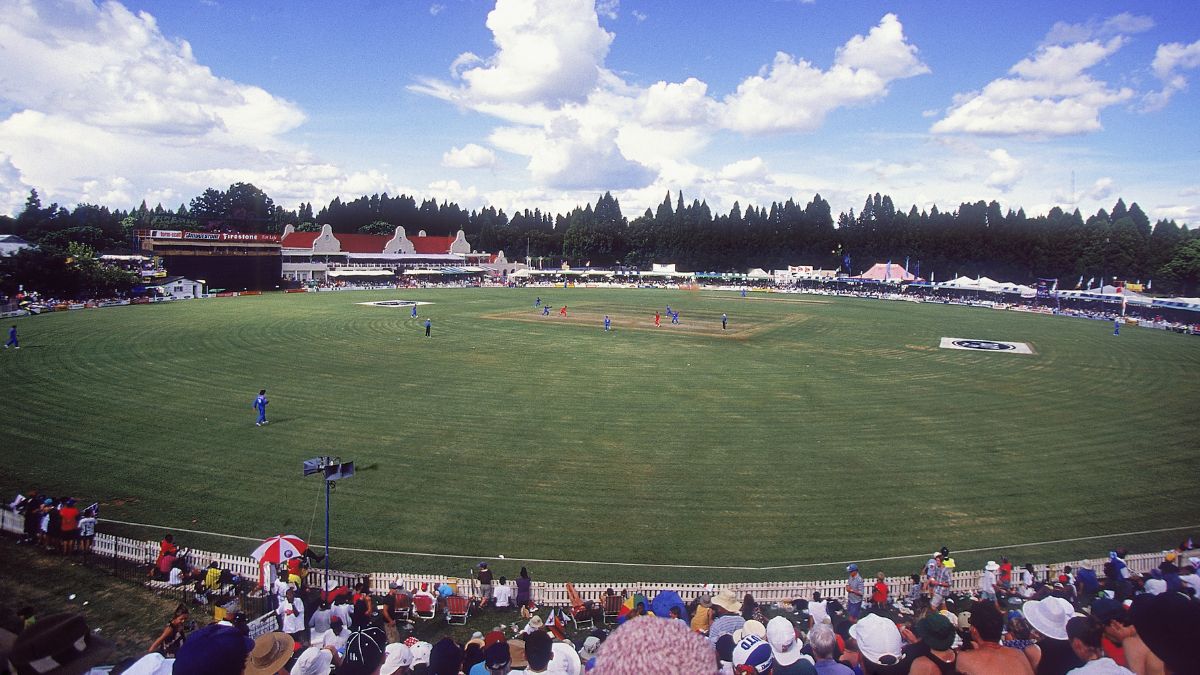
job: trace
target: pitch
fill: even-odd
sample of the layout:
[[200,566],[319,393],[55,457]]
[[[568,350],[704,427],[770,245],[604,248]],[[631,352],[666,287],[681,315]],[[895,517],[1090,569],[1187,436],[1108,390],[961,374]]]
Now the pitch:
[[[106,518],[255,537],[288,532],[321,541],[323,496],[318,479],[301,477],[301,460],[326,453],[357,461],[360,473],[337,488],[333,497],[334,546],[469,556],[461,559],[335,552],[335,568],[462,573],[478,558],[504,556],[496,571],[513,578],[520,558],[758,568],[927,553],[944,544],[956,550],[1190,525],[1199,388],[1200,342],[1193,337],[1135,328],[1114,337],[1108,323],[960,307],[824,297],[687,290],[541,289],[451,289],[271,295],[59,313],[19,320],[23,350],[2,354],[0,392],[7,414],[0,431],[0,485],[8,494],[27,486],[99,501]],[[837,577],[841,567],[724,570],[530,563],[535,579],[711,581]],[[1012,550],[1018,561],[1053,561],[1104,550],[1115,542],[1100,538]],[[944,335],[1027,343],[1035,353],[1016,357],[938,348]],[[1187,533],[1182,530],[1119,538],[1133,549],[1167,547]],[[191,545],[246,555],[252,543],[185,534]],[[420,302],[418,319],[358,303],[396,299]],[[260,388],[268,389],[270,425],[256,428],[251,402]],[[922,563],[916,558],[871,564],[868,571],[908,572]],[[980,564],[998,552],[957,555],[960,565]],[[680,314],[680,324],[653,321],[669,305]],[[121,532],[150,539],[162,531],[125,528]],[[552,308],[549,317],[533,304],[538,296]]]

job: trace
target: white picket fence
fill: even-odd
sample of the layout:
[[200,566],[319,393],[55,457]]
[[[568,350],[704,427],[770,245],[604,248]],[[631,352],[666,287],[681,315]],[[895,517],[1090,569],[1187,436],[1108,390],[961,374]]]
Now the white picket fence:
[[[640,593],[650,598],[665,590],[674,590],[687,602],[705,593],[715,593],[718,588],[731,588],[739,597],[748,592],[760,603],[773,603],[811,597],[816,590],[825,598],[846,600],[845,579],[818,581],[756,582],[719,584],[715,585],[644,582],[574,583],[575,591],[585,600],[599,600],[609,587],[622,594]],[[330,570],[333,585],[352,585],[359,582],[367,583],[372,593],[386,593],[391,582],[402,583],[409,591],[428,583],[431,588],[445,582],[455,587],[458,594],[479,595],[479,583],[476,579],[422,574],[410,574],[383,572],[362,573]],[[97,555],[148,564],[154,562],[159,546],[158,542],[97,533],[92,550]],[[188,548],[187,553],[192,565],[205,568],[214,560],[223,568],[247,578],[258,579],[261,571],[258,563],[252,558]],[[570,602],[565,583],[533,582],[531,589],[533,601],[541,606],[568,606]],[[1056,575],[1068,564],[1076,570],[1084,566],[1100,571],[1107,558],[1096,558],[1034,566],[1041,579]],[[1163,553],[1130,554],[1125,560],[1131,571],[1146,574],[1163,560]],[[970,594],[978,589],[981,570],[956,572],[952,574],[952,591]],[[20,534],[23,530],[22,517],[5,509],[0,511],[0,530]],[[913,584],[908,576],[886,578],[892,597],[904,597]],[[309,574],[309,582],[320,587],[324,579],[324,569],[314,567]],[[872,582],[868,573],[867,586]]]

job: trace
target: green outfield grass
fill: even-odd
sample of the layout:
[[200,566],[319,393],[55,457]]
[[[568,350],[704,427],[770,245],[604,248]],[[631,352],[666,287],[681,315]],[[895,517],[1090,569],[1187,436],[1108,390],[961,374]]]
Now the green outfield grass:
[[[253,536],[290,532],[322,540],[321,481],[300,476],[300,460],[326,453],[357,461],[360,473],[333,493],[335,546],[508,558],[498,572],[515,577],[519,558],[763,567],[927,553],[944,544],[955,550],[1190,525],[1195,497],[1200,339],[1133,327],[1114,338],[1109,323],[970,308],[810,296],[660,290],[450,289],[273,295],[58,313],[17,320],[23,349],[0,354],[0,396],[7,412],[0,430],[0,488],[34,487],[102,502],[107,518]],[[717,581],[831,577],[837,567],[729,571],[530,563],[536,579]],[[462,574],[474,560],[339,552],[335,567]],[[1011,550],[1017,560],[1046,561],[1103,553],[1116,542],[1103,539]],[[990,354],[938,349],[941,336],[1028,341],[1035,355]],[[184,535],[185,545],[248,554],[252,543]],[[1135,549],[1162,548],[1188,533],[1180,531],[1120,539]],[[251,400],[265,386],[271,399],[269,427],[255,428]],[[417,321],[407,311],[356,304],[386,298],[424,301]],[[669,304],[680,311],[681,325],[653,328],[653,312]],[[869,568],[914,572],[922,561],[914,557]],[[532,308],[539,295],[556,310],[544,318]],[[977,564],[999,552],[960,556],[960,564]],[[160,530],[124,529],[127,534],[156,539]],[[433,338],[422,335],[425,317],[433,318]],[[600,327],[604,313],[614,320],[611,333]]]

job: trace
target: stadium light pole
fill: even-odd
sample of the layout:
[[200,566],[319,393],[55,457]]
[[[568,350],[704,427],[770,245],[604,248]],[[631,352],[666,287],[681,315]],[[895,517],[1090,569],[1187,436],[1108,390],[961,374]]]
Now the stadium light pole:
[[329,571],[330,557],[330,506],[331,492],[335,481],[353,476],[355,472],[354,461],[343,462],[338,458],[322,456],[303,461],[303,475],[307,476],[316,473],[321,473],[325,484],[325,576],[323,585],[325,593],[328,594],[330,577]]

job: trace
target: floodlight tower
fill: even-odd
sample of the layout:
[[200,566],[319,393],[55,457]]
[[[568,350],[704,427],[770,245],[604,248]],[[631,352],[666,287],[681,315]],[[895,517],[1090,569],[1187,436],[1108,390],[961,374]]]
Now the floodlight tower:
[[317,473],[323,474],[325,487],[325,576],[323,585],[325,593],[329,593],[330,527],[330,496],[336,480],[352,477],[355,473],[354,461],[342,462],[340,458],[323,456],[303,461],[303,475],[306,476]]

